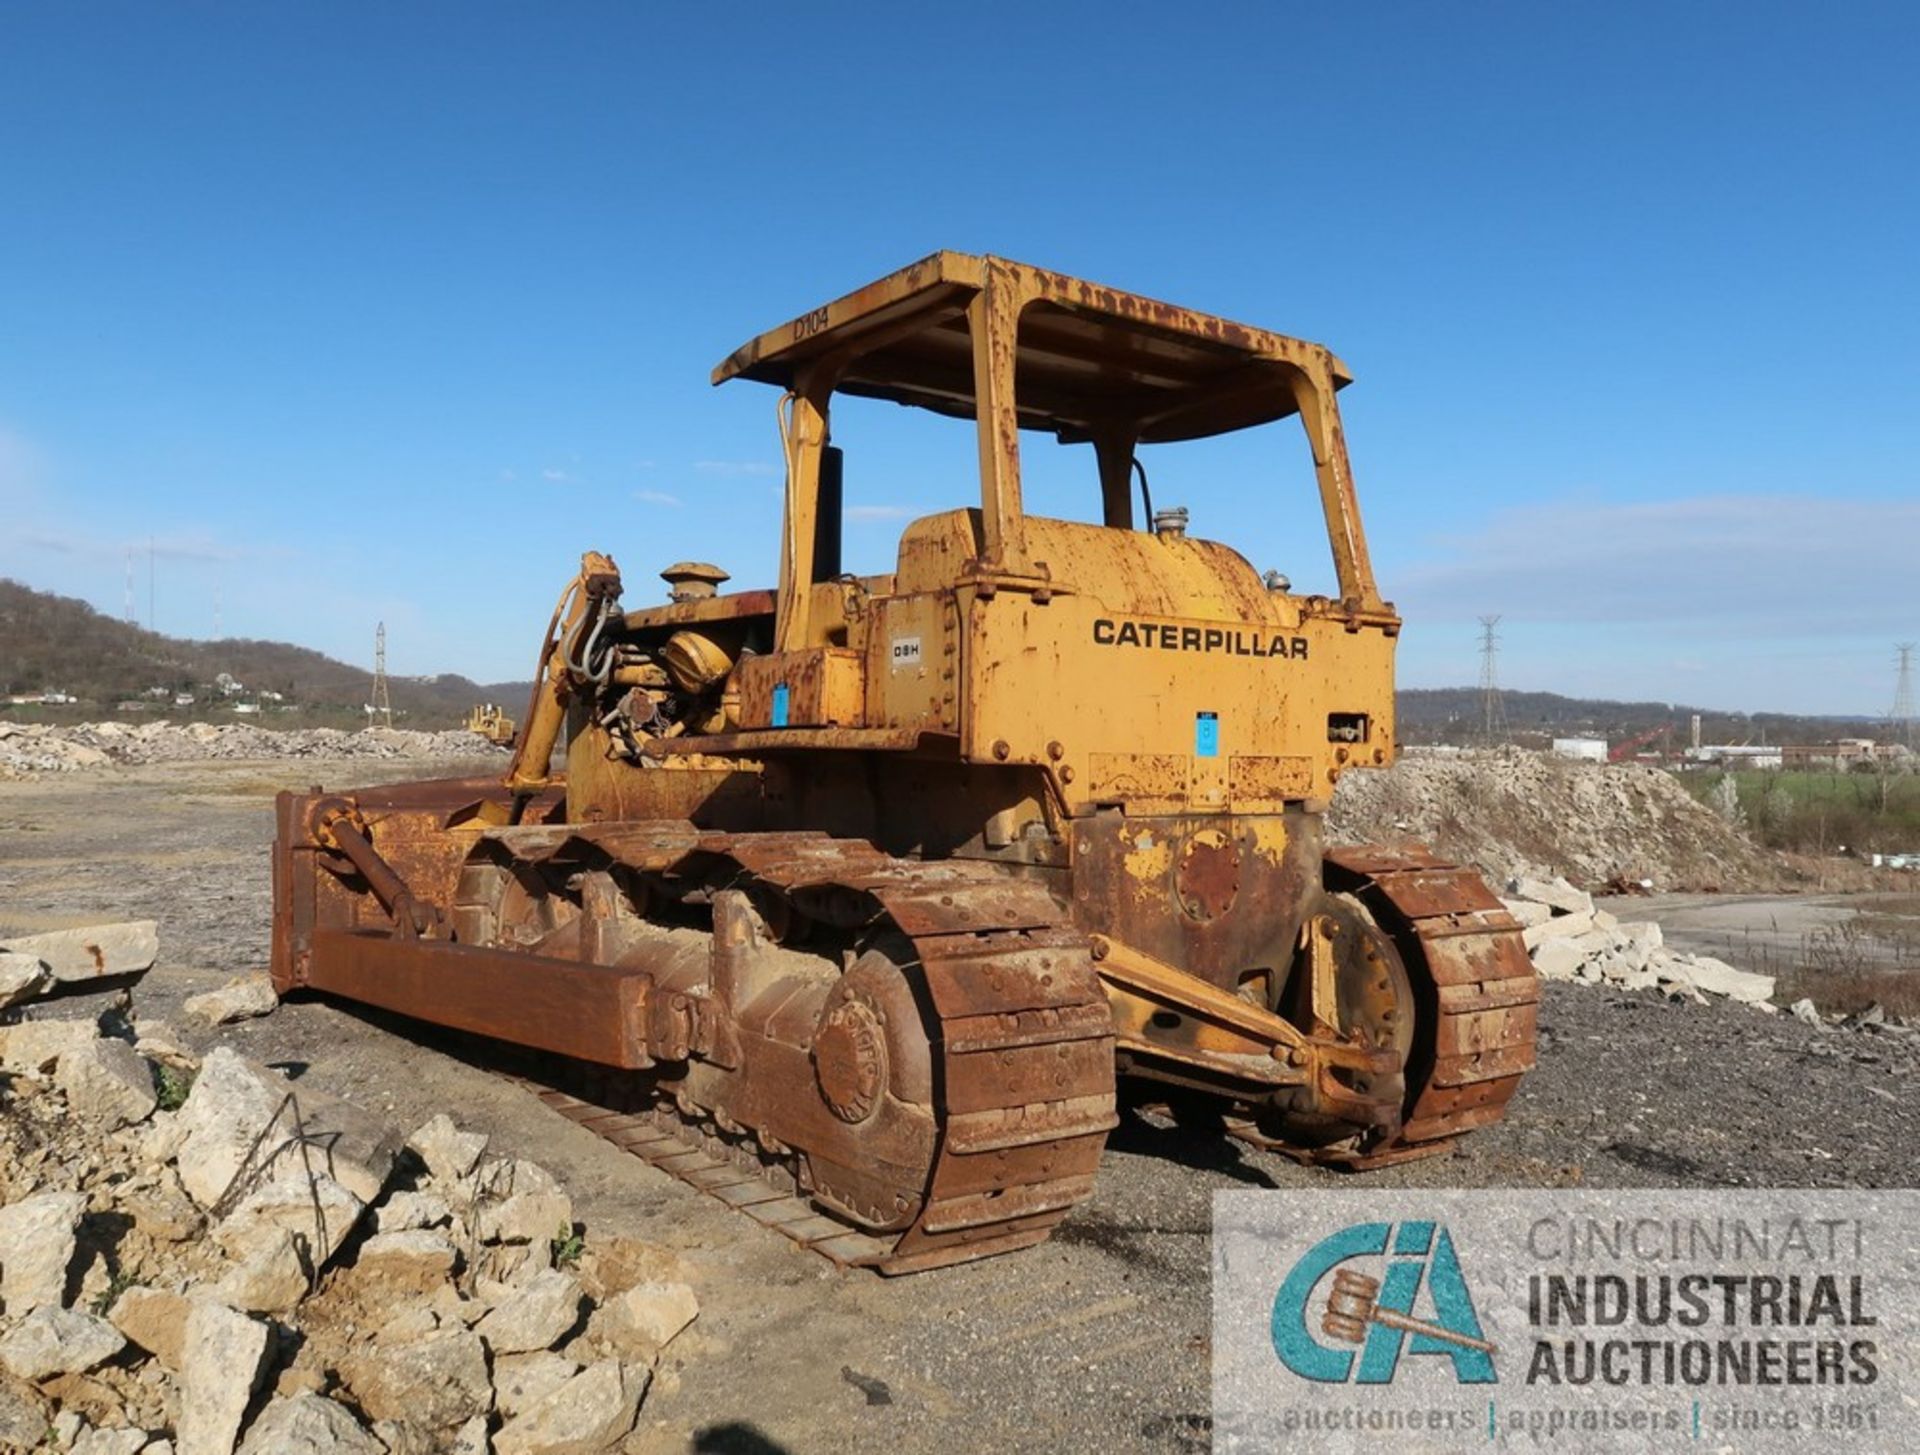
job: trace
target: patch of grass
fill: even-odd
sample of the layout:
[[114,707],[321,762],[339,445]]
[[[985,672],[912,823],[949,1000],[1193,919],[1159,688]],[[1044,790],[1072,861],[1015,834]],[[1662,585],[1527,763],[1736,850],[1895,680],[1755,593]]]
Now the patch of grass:
[[578,1264],[585,1250],[585,1235],[569,1226],[562,1226],[550,1242],[553,1265],[557,1268],[570,1268]]
[[1681,782],[1705,803],[1724,777],[1734,781],[1743,820],[1756,838],[1769,847],[1813,854],[1837,853],[1842,846],[1856,852],[1898,852],[1920,848],[1920,773],[1865,769],[1853,771],[1750,770],[1681,774]]
[[105,1317],[121,1295],[137,1281],[130,1270],[114,1269],[107,1287],[96,1297],[91,1306],[92,1313],[97,1317]]
[[154,1069],[154,1079],[159,1109],[166,1111],[176,1111],[186,1102],[195,1080],[194,1074],[164,1064],[156,1063]]

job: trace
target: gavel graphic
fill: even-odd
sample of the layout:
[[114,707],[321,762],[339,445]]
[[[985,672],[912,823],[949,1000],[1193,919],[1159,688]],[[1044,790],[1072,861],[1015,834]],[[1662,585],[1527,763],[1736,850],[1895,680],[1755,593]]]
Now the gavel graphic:
[[1323,1333],[1354,1344],[1365,1342],[1367,1324],[1371,1322],[1490,1353],[1494,1352],[1493,1344],[1376,1305],[1381,1283],[1378,1279],[1347,1270],[1336,1270],[1322,1324]]

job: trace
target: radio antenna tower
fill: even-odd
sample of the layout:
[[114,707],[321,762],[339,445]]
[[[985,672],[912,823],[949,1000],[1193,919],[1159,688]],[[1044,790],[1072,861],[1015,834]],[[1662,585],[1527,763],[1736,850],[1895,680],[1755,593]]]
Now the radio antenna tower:
[[1494,630],[1502,618],[1498,615],[1479,617],[1481,628],[1481,673],[1480,686],[1482,702],[1484,740],[1490,745],[1503,741],[1508,730],[1497,675],[1497,646],[1499,639]]
[[370,723],[377,722],[390,729],[392,725],[392,711],[390,703],[386,658],[386,633],[383,621],[376,627],[375,670],[373,689],[373,700],[368,710]]
[[1915,718],[1916,714],[1913,675],[1913,656],[1916,649],[1915,642],[1896,645],[1898,656],[1898,672],[1895,699],[1889,715],[1890,737],[1912,749],[1915,745]]

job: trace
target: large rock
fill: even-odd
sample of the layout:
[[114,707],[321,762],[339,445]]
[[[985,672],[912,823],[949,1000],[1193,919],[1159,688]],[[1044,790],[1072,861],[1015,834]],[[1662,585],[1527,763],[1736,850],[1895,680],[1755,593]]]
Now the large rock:
[[510,1419],[525,1411],[574,1377],[582,1367],[572,1359],[558,1353],[542,1350],[520,1355],[496,1356],[493,1366],[496,1406],[502,1415]]
[[275,1236],[265,1238],[252,1254],[226,1273],[216,1289],[221,1299],[239,1310],[264,1313],[283,1313],[294,1308],[311,1290],[312,1276],[305,1253],[307,1241],[304,1236],[281,1227]]
[[124,1289],[108,1311],[109,1320],[131,1342],[155,1357],[165,1369],[177,1373],[181,1370],[185,1353],[187,1320],[193,1305],[183,1293],[137,1285]]
[[288,1398],[272,1400],[250,1426],[239,1455],[385,1455],[385,1447],[345,1407],[311,1391]]
[[1545,905],[1557,913],[1566,914],[1592,913],[1594,906],[1590,896],[1572,885],[1562,877],[1546,880],[1522,877],[1509,882],[1509,894],[1512,898]]
[[43,1306],[63,1304],[68,1275],[76,1247],[76,1230],[88,1204],[85,1194],[74,1192],[46,1192],[0,1208],[0,1302],[9,1318],[17,1318]]
[[573,1230],[573,1212],[570,1198],[551,1174],[539,1165],[523,1159],[496,1159],[481,1164],[475,1172],[474,1224],[480,1240],[491,1243],[544,1243]]
[[178,1455],[231,1455],[250,1399],[265,1370],[272,1349],[273,1333],[269,1326],[208,1298],[196,1298],[188,1315],[181,1373],[180,1411],[175,1440]]
[[432,1193],[415,1191],[393,1193],[374,1210],[375,1226],[380,1234],[443,1227],[452,1221],[452,1211],[446,1200]]
[[361,1245],[355,1261],[355,1269],[362,1277],[379,1280],[398,1294],[404,1292],[427,1292],[451,1278],[458,1260],[457,1249],[444,1233],[426,1228],[376,1234]]
[[0,950],[33,957],[45,964],[53,981],[59,985],[81,985],[91,981],[145,973],[157,957],[157,924],[153,921],[137,921],[64,930],[13,938],[0,942]]
[[214,1233],[217,1244],[235,1261],[246,1264],[278,1244],[283,1234],[293,1234],[304,1241],[309,1261],[316,1270],[327,1265],[364,1212],[364,1203],[331,1177],[291,1170],[251,1192],[220,1222]]
[[1700,990],[1750,1004],[1769,1002],[1776,986],[1774,977],[1743,971],[1723,961],[1704,955],[1690,955],[1668,962],[1675,968],[1671,973],[1663,968],[1663,975],[1675,975]]
[[14,1072],[41,1073],[55,1070],[61,1057],[92,1043],[99,1036],[98,1025],[91,1020],[49,1019],[0,1028],[0,1068]]
[[28,1383],[0,1374],[0,1450],[33,1450],[41,1445],[49,1426],[49,1410],[46,1398]]
[[110,1323],[87,1312],[44,1306],[33,1311],[0,1341],[0,1365],[19,1378],[40,1383],[61,1375],[83,1373],[116,1355],[125,1346],[125,1338]]
[[604,1342],[632,1356],[650,1358],[688,1326],[698,1314],[698,1302],[689,1286],[678,1282],[650,1282],[637,1285],[606,1300],[593,1316],[589,1332]]
[[1522,935],[1526,948],[1531,952],[1547,940],[1555,938],[1574,938],[1591,932],[1594,928],[1592,911],[1586,911],[1555,916],[1547,920],[1523,930]]
[[583,1295],[580,1284],[571,1274],[548,1268],[535,1275],[527,1285],[496,1306],[475,1327],[495,1355],[526,1353],[550,1348],[578,1324]]
[[613,1449],[632,1431],[650,1375],[645,1369],[626,1366],[616,1359],[595,1363],[538,1401],[502,1429],[494,1440],[496,1455],[593,1455]]
[[365,1203],[377,1199],[401,1146],[396,1129],[347,1102],[314,1088],[299,1086],[222,1046],[208,1054],[180,1115],[185,1137],[177,1155],[180,1177],[188,1192],[205,1208],[223,1199],[238,1179],[257,1184],[288,1169],[311,1167],[328,1175]]
[[344,1360],[340,1371],[361,1409],[374,1419],[402,1421],[442,1434],[449,1433],[492,1407],[492,1392],[485,1347],[478,1335],[462,1328],[416,1342],[362,1350]]
[[438,1114],[420,1127],[408,1138],[406,1146],[419,1157],[434,1178],[450,1183],[458,1182],[474,1170],[487,1145],[485,1134],[460,1131],[445,1113]]
[[1548,939],[1532,952],[1532,961],[1536,972],[1542,979],[1557,980],[1571,980],[1587,958],[1584,953],[1570,938]]
[[59,1057],[55,1082],[64,1090],[70,1111],[109,1130],[141,1122],[156,1109],[157,1096],[150,1064],[123,1040],[97,1037]]
[[50,968],[36,956],[0,950],[0,1009],[35,999],[49,991],[55,983]]
[[182,1005],[184,1012],[214,1026],[269,1015],[278,1007],[278,999],[268,975],[262,971],[236,977],[215,990],[187,998]]

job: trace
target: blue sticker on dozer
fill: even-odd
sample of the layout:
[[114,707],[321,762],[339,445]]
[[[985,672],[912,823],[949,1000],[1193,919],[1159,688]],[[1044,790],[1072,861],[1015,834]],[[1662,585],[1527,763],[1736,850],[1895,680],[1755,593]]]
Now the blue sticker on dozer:
[[771,726],[777,728],[783,728],[789,724],[789,687],[784,683],[775,685],[772,693]]
[[1219,751],[1219,724],[1217,712],[1202,712],[1197,713],[1195,735],[1195,756],[1206,758],[1218,757]]

